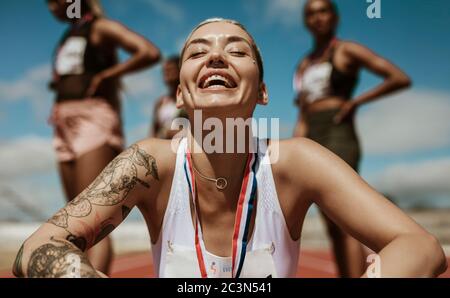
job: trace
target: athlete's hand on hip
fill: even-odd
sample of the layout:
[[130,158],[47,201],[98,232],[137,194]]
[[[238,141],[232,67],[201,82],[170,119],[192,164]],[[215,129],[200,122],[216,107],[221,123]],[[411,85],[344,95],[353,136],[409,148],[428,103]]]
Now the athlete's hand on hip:
[[357,105],[354,101],[350,101],[345,103],[341,106],[341,107],[339,112],[335,115],[333,119],[336,124],[339,124],[345,119],[353,114],[357,106]]
[[103,74],[99,73],[100,74],[96,74],[92,79],[89,88],[88,88],[86,93],[86,97],[91,97],[95,94],[102,83],[105,79],[105,77]]

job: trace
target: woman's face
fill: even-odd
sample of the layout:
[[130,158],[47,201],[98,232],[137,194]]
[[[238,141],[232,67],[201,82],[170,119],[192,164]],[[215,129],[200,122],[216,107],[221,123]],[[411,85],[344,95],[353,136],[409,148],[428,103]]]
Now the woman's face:
[[306,26],[311,33],[315,36],[319,37],[328,35],[334,33],[337,23],[337,17],[334,12],[331,6],[330,2],[323,0],[311,0],[306,4],[304,14],[304,18]]
[[67,10],[69,3],[64,0],[48,0],[47,3],[49,11],[54,15],[54,17],[61,21],[67,21],[68,19],[66,10]]
[[180,83],[177,93],[177,102],[180,107],[184,107],[187,111],[195,109],[223,111],[238,110],[245,114],[251,114],[257,103],[263,104],[267,103],[267,93],[264,84],[259,81],[259,70],[252,44],[252,38],[239,26],[225,22],[214,22],[202,26],[195,31],[186,43],[185,50],[183,54],[180,75]]

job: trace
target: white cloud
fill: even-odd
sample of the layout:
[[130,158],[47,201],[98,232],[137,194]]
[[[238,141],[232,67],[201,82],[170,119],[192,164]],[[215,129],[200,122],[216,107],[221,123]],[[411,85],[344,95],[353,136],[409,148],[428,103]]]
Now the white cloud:
[[158,14],[164,16],[168,18],[172,21],[179,22],[183,21],[185,17],[185,13],[183,9],[179,6],[170,1],[166,0],[145,0],[145,4],[146,3]]
[[50,139],[37,136],[24,136],[12,140],[0,142],[0,220],[43,220],[64,203],[62,193],[57,176],[57,170],[56,161]]
[[281,23],[282,25],[291,26],[297,25],[299,23],[302,9],[305,2],[305,0],[278,0],[274,1],[270,0],[267,3],[267,15],[269,19],[275,22]]
[[38,97],[50,93],[45,89],[47,89],[47,85],[50,79],[50,73],[51,73],[49,65],[39,65],[28,69],[22,77],[16,80],[6,81],[0,81],[0,100],[5,101],[14,101]]
[[59,180],[56,176],[49,176],[51,181],[33,181],[33,179],[16,179],[12,180],[7,183],[0,184],[0,221],[42,221],[50,217],[53,213],[64,205],[63,193],[58,184]]
[[50,79],[50,65],[38,65],[26,71],[24,75],[20,78],[16,80],[6,81],[0,81],[0,99],[3,101],[15,101],[33,97],[41,95],[45,93],[47,84]]
[[[264,22],[266,25],[271,24],[279,24],[288,27],[298,26],[301,20],[302,10],[306,0],[255,0],[251,1],[245,1],[245,9],[249,12],[254,16],[256,16],[258,20]],[[261,7],[263,15],[261,17],[258,7]]]
[[158,64],[158,66],[151,70],[142,72],[137,74],[133,74],[124,78],[124,94],[129,97],[133,99],[144,100],[149,100],[163,92],[163,88],[161,76],[161,68]]
[[407,163],[395,164],[386,168],[374,178],[368,180],[380,191],[390,195],[395,199],[406,205],[412,205],[416,204],[425,205],[445,206],[450,207],[450,157],[435,160],[431,160],[413,163]]
[[23,137],[0,143],[0,179],[11,179],[30,176],[38,174],[44,174],[55,170],[56,164],[54,153],[50,139],[34,136],[23,136]]
[[450,143],[450,94],[436,91],[419,90],[403,92],[374,104],[357,116],[359,134],[361,138],[363,149],[365,153],[374,155],[395,154],[404,154],[449,147]]
[[30,101],[37,116],[41,118],[45,117],[48,115],[51,104],[53,100],[53,95],[47,87],[51,76],[51,66],[47,64],[35,66],[27,70],[20,78],[13,80],[6,80],[0,81],[0,102],[14,102],[24,100]]

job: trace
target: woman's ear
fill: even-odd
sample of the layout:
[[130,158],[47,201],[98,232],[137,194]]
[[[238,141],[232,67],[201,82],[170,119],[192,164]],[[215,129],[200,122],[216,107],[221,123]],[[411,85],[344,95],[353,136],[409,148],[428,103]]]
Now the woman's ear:
[[268,93],[266,84],[263,82],[262,82],[259,89],[258,96],[257,104],[263,105],[267,105],[269,100],[268,97]]
[[182,92],[180,84],[177,86],[176,97],[176,106],[179,110],[180,109],[184,107],[184,101]]

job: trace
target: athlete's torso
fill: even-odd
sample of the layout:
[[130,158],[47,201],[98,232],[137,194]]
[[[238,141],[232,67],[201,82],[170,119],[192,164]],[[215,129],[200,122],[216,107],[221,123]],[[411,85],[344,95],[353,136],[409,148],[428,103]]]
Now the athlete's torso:
[[[109,45],[105,46],[98,33],[93,29],[95,22],[99,21],[94,17],[87,15],[77,23],[72,25],[66,32],[62,38],[55,52],[53,69],[54,75],[54,86],[57,101],[79,99],[85,98],[92,79],[98,73],[116,64],[117,60],[115,49]],[[117,95],[118,81],[109,80],[100,85],[99,88],[94,96],[101,97],[110,101],[114,101]]]
[[[296,268],[300,234],[304,217],[305,217],[309,204],[296,199],[300,186],[295,187],[287,183],[279,163],[286,165],[288,161],[281,157],[281,161],[276,165],[266,165],[257,174],[260,189],[256,209],[255,223],[249,243],[249,251],[248,263],[243,272],[243,276],[254,276],[255,272],[252,263],[258,263],[261,258],[266,260],[265,265],[267,270],[259,272],[260,276],[265,277],[269,275],[281,277],[295,275]],[[158,198],[150,198],[139,207],[148,225],[152,241],[156,275],[161,276],[170,276],[174,274],[191,275],[197,276],[198,271],[193,244],[194,238],[193,233],[194,229],[191,211],[189,207],[189,195],[187,183],[184,176],[180,169],[184,157],[180,151],[184,148],[178,147],[178,153],[169,158],[174,172],[160,181]],[[213,255],[217,250],[212,249],[208,256],[210,260],[207,266],[211,269],[211,273],[229,274],[229,259]],[[188,262],[184,270],[174,270],[170,263]],[[206,247],[217,247],[218,243],[214,238],[205,237]],[[227,226],[217,230],[219,236],[229,230]],[[267,155],[261,154],[261,158],[267,158]],[[209,230],[216,231],[214,227],[209,227]],[[281,188],[286,191],[280,192],[276,192]],[[175,250],[182,254],[174,254]],[[210,222],[216,219],[209,218]],[[221,217],[216,220],[221,222]]]
[[310,112],[338,108],[346,101],[351,99],[354,90],[358,81],[357,71],[351,67],[347,57],[343,54],[342,47],[343,42],[335,40],[330,43],[330,48],[325,55],[325,57],[314,63],[310,56],[302,63],[294,77],[293,84],[295,92],[301,96],[303,100],[303,104]]
[[171,127],[173,120],[180,116],[181,111],[176,106],[175,99],[173,99],[168,96],[163,96],[159,99],[159,103],[156,109],[156,113],[155,115],[159,130],[156,133],[156,137],[162,138],[166,139],[168,134],[166,133],[172,129]]

